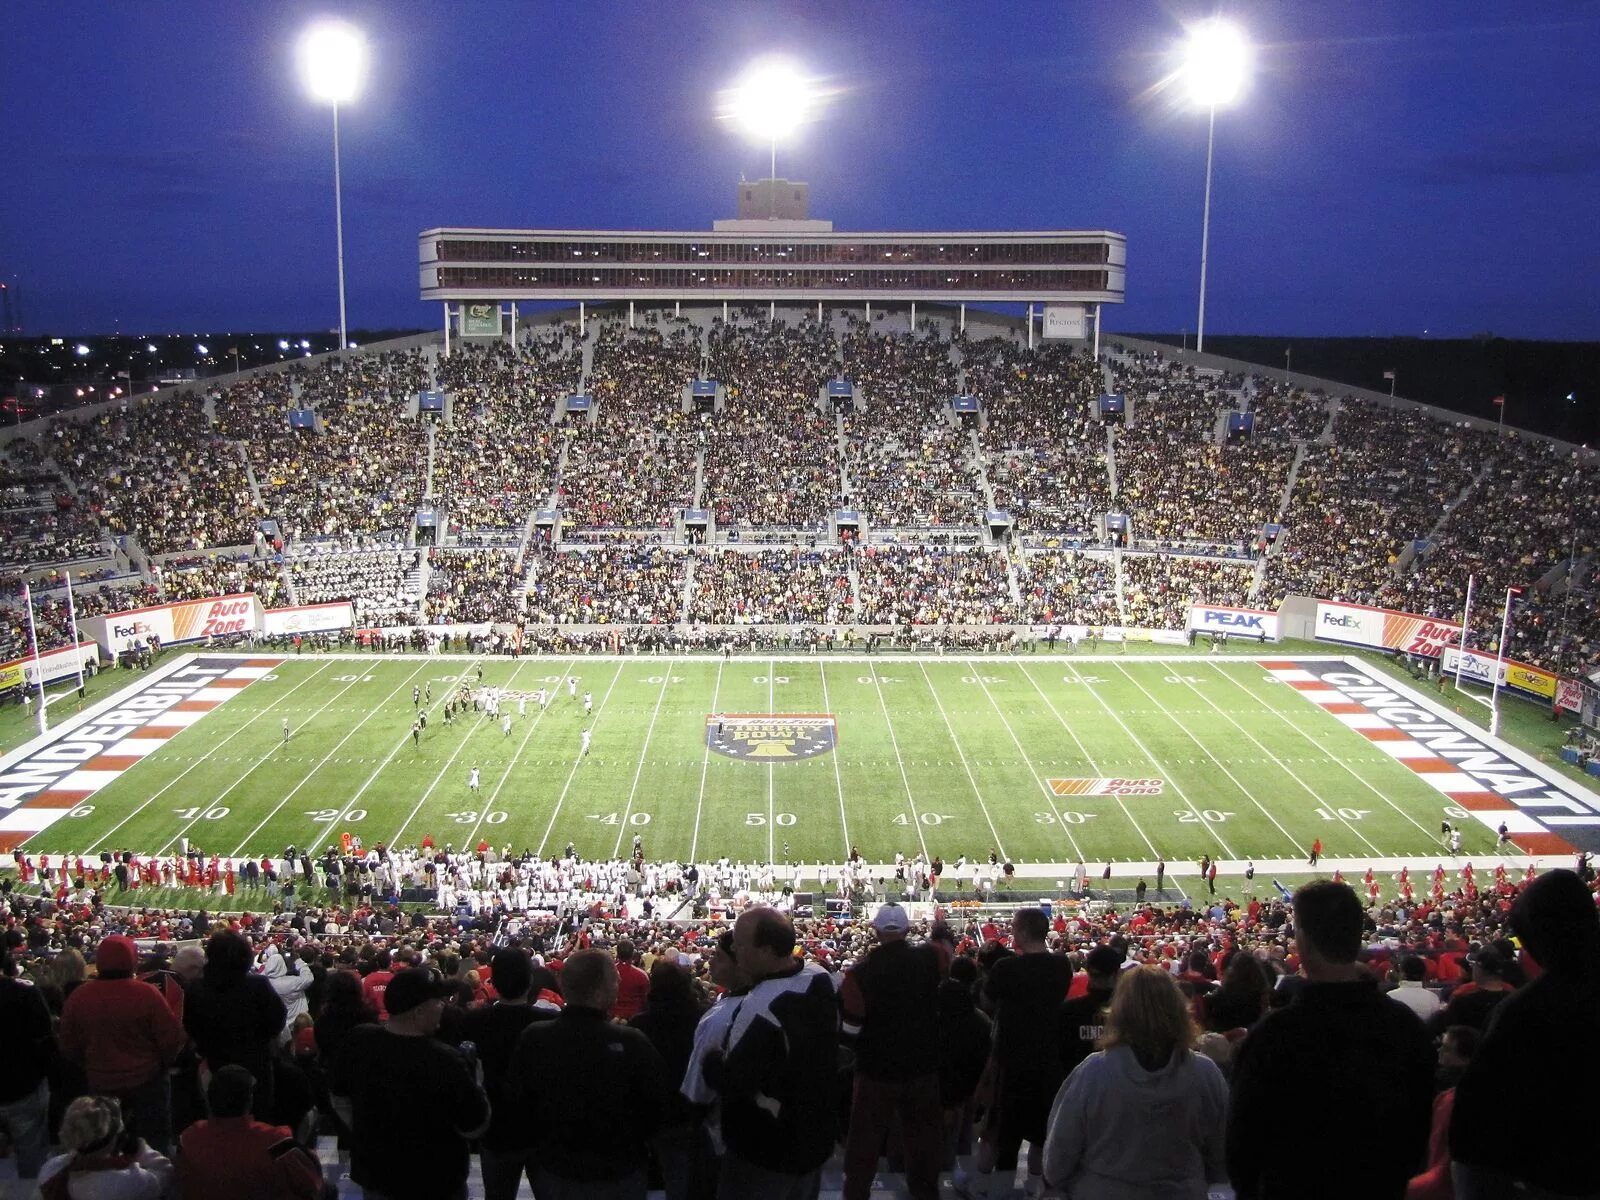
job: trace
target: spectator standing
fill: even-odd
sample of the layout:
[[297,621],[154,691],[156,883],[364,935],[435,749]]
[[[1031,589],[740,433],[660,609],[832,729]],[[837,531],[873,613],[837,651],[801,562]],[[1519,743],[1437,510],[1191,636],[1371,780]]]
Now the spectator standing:
[[[40,1194],[43,1200],[159,1200],[166,1196],[174,1175],[171,1161],[125,1129],[118,1100],[110,1096],[80,1096],[68,1106],[61,1125],[60,1140],[67,1153],[51,1158],[40,1172]],[[150,989],[157,1002],[161,1002],[159,994]]]
[[1228,964],[1220,987],[1214,992],[1202,996],[1206,1029],[1223,1034],[1238,1029],[1249,1030],[1269,1008],[1273,982],[1266,968],[1251,953],[1237,952]]
[[[1228,1173],[1239,1200],[1285,1196],[1399,1198],[1423,1161],[1431,1116],[1435,1057],[1430,1038],[1414,1013],[1388,1000],[1356,959],[1361,947],[1364,916],[1360,900],[1347,885],[1319,880],[1302,886],[1293,897],[1295,947],[1308,983],[1297,989],[1293,1002],[1268,1014],[1248,1035],[1236,1056],[1227,1137]],[[1296,1119],[1281,1120],[1285,1097],[1296,1096]],[[1361,1153],[1329,1153],[1329,1147],[1363,1145]]]
[[387,1021],[387,1011],[384,1000],[385,990],[393,977],[391,969],[391,951],[385,947],[378,950],[374,957],[372,970],[362,978],[362,988],[364,997],[378,1012],[380,1021]]
[[614,1020],[626,1022],[645,1010],[651,984],[649,975],[637,965],[634,945],[631,940],[623,939],[616,946],[616,966],[618,978],[618,997],[611,1016]]
[[475,1074],[461,1054],[435,1039],[447,996],[455,989],[430,968],[414,967],[395,973],[384,995],[391,1019],[382,1025],[358,1025],[349,1030],[344,1047],[332,1068],[329,1085],[336,1106],[351,1131],[351,1179],[362,1187],[366,1200],[464,1200],[470,1163],[469,1140],[484,1133],[490,1116],[488,1100]]
[[838,1005],[828,972],[795,956],[795,933],[790,918],[770,907],[754,907],[741,914],[734,925],[733,954],[750,989],[737,1003],[720,1051],[707,1056],[704,1066],[707,1083],[720,1095],[722,1132],[726,1145],[717,1194],[720,1200],[805,1200],[819,1195],[822,1167],[832,1153],[837,1117]]
[[1467,958],[1471,968],[1471,988],[1458,988],[1446,1005],[1430,1019],[1430,1029],[1437,1036],[1453,1026],[1466,1026],[1485,1032],[1495,1008],[1512,994],[1512,985],[1505,979],[1511,965],[1499,950],[1490,944]]
[[1076,1067],[1057,1096],[1050,1115],[1044,1154],[1045,1186],[1062,1188],[1076,1200],[1123,1200],[1130,1197],[1203,1197],[1209,1184],[1225,1179],[1224,1145],[1228,1087],[1217,1064],[1193,1051],[1196,1033],[1187,1004],[1175,981],[1161,967],[1145,966],[1120,973],[1099,1049]]
[[[1069,960],[1048,950],[1048,920],[1040,907],[1022,907],[1015,911],[1011,925],[1013,954],[995,963],[988,976],[987,991],[996,1026],[992,1068],[995,1099],[994,1109],[986,1118],[986,1135],[994,1144],[994,1167],[1004,1176],[1015,1170],[1021,1142],[1029,1141],[1028,1176],[1035,1177],[1042,1173],[1042,1152],[1050,1110],[1062,1081],[1059,1010],[1071,983],[1073,971]],[[993,1181],[986,1172],[972,1180],[985,1192]]]
[[458,1027],[459,1037],[476,1045],[483,1068],[484,1086],[491,1108],[490,1124],[480,1140],[480,1159],[485,1200],[514,1200],[524,1172],[532,1185],[534,1172],[529,1120],[519,1094],[508,1086],[509,1065],[522,1032],[536,1022],[554,1020],[555,1012],[531,1004],[532,963],[525,953],[518,948],[506,948],[495,953],[490,965],[490,976],[497,1000],[474,1006],[465,1013]]
[[705,1064],[712,1056],[721,1054],[729,1036],[731,1024],[748,989],[748,983],[734,956],[732,930],[724,930],[716,939],[707,972],[711,981],[721,992],[697,1024],[691,1054],[680,1085],[680,1095],[703,1114],[699,1161],[703,1163],[710,1187],[696,1189],[696,1196],[714,1194],[725,1143],[722,1137],[720,1095],[706,1079]]
[[541,1200],[645,1200],[649,1144],[660,1126],[666,1095],[666,1078],[662,1059],[643,1032],[609,1021],[618,993],[616,962],[603,950],[582,950],[567,959],[561,974],[565,1006],[555,1020],[531,1026],[521,1034],[510,1066],[508,1087],[523,1103],[537,1165],[535,1191]]
[[25,1181],[36,1178],[45,1160],[48,1146],[49,1072],[56,1055],[56,1043],[48,1007],[34,984],[17,979],[10,949],[0,948],[0,1061],[6,1065],[0,1076],[0,1130],[15,1149],[18,1177]]
[[856,1054],[850,1123],[844,1148],[844,1200],[862,1200],[870,1194],[881,1151],[892,1128],[899,1128],[908,1191],[917,1200],[935,1200],[942,1157],[938,1041],[938,991],[947,966],[946,940],[914,945],[907,940],[911,922],[903,906],[893,902],[880,906],[870,923],[878,943],[846,970],[840,991],[843,1043]]
[[1529,957],[1542,969],[1538,977],[1497,1006],[1478,1052],[1457,1086],[1449,1140],[1457,1195],[1463,1200],[1504,1196],[1595,1196],[1593,1144],[1600,1117],[1593,1081],[1600,1076],[1600,923],[1593,896],[1573,871],[1553,870],[1533,881],[1512,910],[1512,925]]
[[287,1042],[296,1016],[309,1013],[307,994],[313,983],[313,976],[309,967],[301,964],[291,955],[285,956],[276,944],[269,944],[261,957],[259,972],[270,984],[285,1006],[286,1017],[279,1041]]
[[255,1080],[245,1068],[232,1064],[213,1073],[207,1091],[210,1118],[195,1122],[180,1136],[177,1166],[179,1200],[212,1200],[218,1196],[234,1200],[320,1200],[327,1191],[317,1157],[298,1144],[287,1127],[270,1125],[253,1119],[252,1108]]
[[1087,992],[1083,995],[1064,1001],[1060,1008],[1061,1069],[1067,1076],[1098,1047],[1124,960],[1122,952],[1110,946],[1097,946],[1086,955]]
[[1426,965],[1420,956],[1410,955],[1401,961],[1399,969],[1400,978],[1395,990],[1389,993],[1390,999],[1409,1008],[1422,1020],[1428,1021],[1441,1009],[1440,996],[1425,987]]
[[256,1081],[255,1101],[261,1110],[270,1111],[274,1094],[273,1051],[275,1040],[286,1025],[286,1010],[284,1002],[267,979],[251,971],[255,953],[243,935],[231,929],[220,929],[207,941],[205,965],[201,975],[186,992],[184,1024],[206,1069],[212,1072],[232,1063],[245,1067]]
[[[692,977],[678,962],[662,957],[650,969],[650,991],[646,1009],[629,1023],[645,1035],[661,1056],[668,1081],[682,1081],[691,1059],[702,1008]],[[700,1128],[697,1109],[675,1089],[668,1099],[655,1144],[666,1200],[685,1200],[697,1194],[696,1187],[700,1161]]]
[[937,999],[939,1014],[938,1043],[944,1150],[942,1163],[945,1168],[953,1165],[957,1155],[970,1153],[974,1098],[992,1049],[992,1025],[988,1015],[976,1007],[977,963],[969,957],[956,957],[950,964],[947,977],[940,985]]
[[97,976],[73,990],[65,1002],[58,1032],[63,1055],[82,1067],[90,1090],[119,1099],[125,1107],[128,1130],[160,1151],[168,1147],[171,1136],[170,1095],[168,1069],[186,1042],[183,1028],[157,989],[132,977],[137,959],[134,942],[126,936],[116,935],[102,939],[96,951]]

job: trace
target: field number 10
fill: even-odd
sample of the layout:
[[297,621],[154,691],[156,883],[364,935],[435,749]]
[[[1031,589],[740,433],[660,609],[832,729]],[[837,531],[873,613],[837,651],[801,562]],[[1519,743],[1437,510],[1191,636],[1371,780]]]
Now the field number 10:
[[1330,809],[1322,807],[1316,807],[1315,812],[1321,819],[1330,821],[1334,820],[1355,821],[1360,820],[1372,811],[1345,807]]

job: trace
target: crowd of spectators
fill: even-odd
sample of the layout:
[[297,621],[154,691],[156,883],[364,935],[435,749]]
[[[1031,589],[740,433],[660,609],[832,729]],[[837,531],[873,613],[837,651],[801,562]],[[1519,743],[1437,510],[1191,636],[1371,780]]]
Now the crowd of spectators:
[[854,620],[846,554],[838,550],[795,549],[751,551],[724,550],[696,557],[689,611],[690,622],[724,625],[821,623],[832,625]]
[[1251,379],[1249,411],[1254,415],[1254,436],[1259,439],[1295,442],[1309,442],[1319,440],[1328,429],[1329,419],[1328,396],[1322,391],[1307,391],[1261,377]]
[[327,549],[311,547],[312,552],[289,558],[290,577],[297,601],[302,605],[349,599],[354,604],[357,623],[406,623],[392,618],[416,615],[417,597],[408,593],[408,577],[420,566],[421,552],[409,549],[346,550],[340,543],[329,543]]
[[856,555],[860,619],[863,624],[987,624],[1010,620],[1014,609],[1005,555],[978,550],[947,550],[916,546],[873,546]]
[[[497,902],[446,919],[407,915],[379,899],[315,905],[281,897],[317,870],[309,855],[264,860],[281,901],[271,915],[113,907],[96,888],[57,881],[82,869],[58,862],[41,898],[9,885],[0,896],[5,1113],[21,1176],[109,1185],[145,1173],[215,1195],[218,1178],[297,1172],[278,1194],[317,1197],[324,1168],[312,1151],[317,1127],[338,1131],[355,1184],[398,1198],[461,1194],[478,1153],[486,1200],[515,1195],[526,1167],[538,1194],[643,1196],[652,1173],[671,1197],[754,1195],[757,1180],[814,1196],[820,1167],[838,1154],[848,1195],[868,1193],[885,1147],[915,1196],[934,1197],[947,1171],[958,1192],[1003,1193],[1020,1167],[1030,1194],[1195,1194],[1227,1181],[1241,1198],[1303,1193],[1308,1170],[1331,1195],[1433,1196],[1452,1170],[1470,1194],[1586,1194],[1592,1075],[1600,1066],[1600,932],[1592,878],[1564,870],[1388,904],[1364,902],[1338,881],[1183,906],[1120,901],[946,911],[926,921],[895,902],[838,914],[790,914],[758,867],[654,865],[643,854],[604,863],[501,855],[486,846],[476,852],[372,850],[360,865],[369,874],[470,872],[475,893],[523,890],[554,900],[551,913],[510,914]],[[691,919],[620,913],[618,901],[698,899]],[[95,1156],[126,1128],[125,1158]],[[1504,1103],[1533,1076],[1540,1095]],[[1305,1119],[1274,1122],[1289,1097]],[[1328,1137],[1364,1151],[1328,1157]]]
[[176,557],[151,567],[151,575],[164,601],[175,601],[253,592],[266,609],[287,604],[282,565],[276,558],[247,555],[232,556],[209,554]]
[[1254,581],[1254,566],[1212,559],[1124,553],[1122,559],[1124,613],[1128,626],[1164,629],[1186,629],[1189,607],[1196,604],[1232,607],[1250,607],[1249,595]]
[[551,497],[560,444],[551,420],[557,404],[577,391],[581,374],[582,350],[573,343],[577,331],[558,326],[523,339],[514,350],[503,341],[484,346],[468,344],[437,364],[437,385],[451,395],[450,420],[436,429],[432,490],[447,502],[451,532],[492,529],[521,529],[534,509],[545,505]]
[[588,551],[557,552],[545,549],[532,556],[528,582],[527,603],[530,620],[540,624],[650,624],[677,623],[682,610],[686,566],[683,552],[655,547],[603,547]]
[[516,623],[523,617],[521,585],[526,573],[518,569],[515,552],[494,549],[462,550],[432,549],[428,556],[430,566],[426,601],[427,619],[432,624],[493,622]]
[[66,563],[98,557],[105,553],[104,539],[96,515],[79,504],[68,482],[46,461],[37,443],[20,437],[7,444],[0,462],[0,569]]
[[1019,618],[1029,623],[1103,625],[1124,624],[1117,602],[1113,562],[1110,556],[1068,551],[1037,551],[1014,557],[1014,561],[1022,602]]

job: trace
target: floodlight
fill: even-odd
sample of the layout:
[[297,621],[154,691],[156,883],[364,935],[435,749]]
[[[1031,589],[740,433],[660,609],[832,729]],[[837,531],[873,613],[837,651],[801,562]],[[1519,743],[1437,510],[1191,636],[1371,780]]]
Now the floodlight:
[[208,349],[206,345],[202,343],[203,344],[197,344],[196,349],[196,353],[202,356],[208,354]]
[[85,344],[80,343],[75,346],[75,352],[78,357],[87,357],[91,352],[90,347]]
[[355,98],[364,79],[367,60],[366,43],[360,32],[343,21],[325,20],[312,25],[302,36],[298,44],[298,60],[305,85],[315,99],[336,105],[347,103]]
[[1213,19],[1191,29],[1184,53],[1183,76],[1192,101],[1200,108],[1213,108],[1230,103],[1242,92],[1250,72],[1251,48],[1243,31],[1229,22]]
[[804,121],[813,99],[813,92],[807,80],[794,64],[782,59],[768,59],[754,64],[730,96],[730,111],[738,124],[763,141],[774,142],[790,133]]

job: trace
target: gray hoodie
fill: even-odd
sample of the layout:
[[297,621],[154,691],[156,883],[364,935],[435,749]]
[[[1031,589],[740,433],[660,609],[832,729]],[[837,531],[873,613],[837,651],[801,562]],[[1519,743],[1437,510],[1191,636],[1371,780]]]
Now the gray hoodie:
[[1219,1068],[1207,1057],[1183,1050],[1158,1071],[1145,1071],[1127,1046],[1090,1054],[1072,1073],[1060,1089],[1051,1112],[1044,1154],[1044,1178],[1074,1200],[1205,1200],[1208,1182],[1225,1181],[1224,1146],[1228,1086]]
[[291,974],[277,945],[270,945],[265,952],[259,971],[271,984],[284,1003],[287,1011],[283,1028],[278,1037],[279,1044],[287,1043],[293,1035],[293,1021],[298,1014],[308,1012],[306,993],[313,981],[312,971],[302,964],[297,974]]

